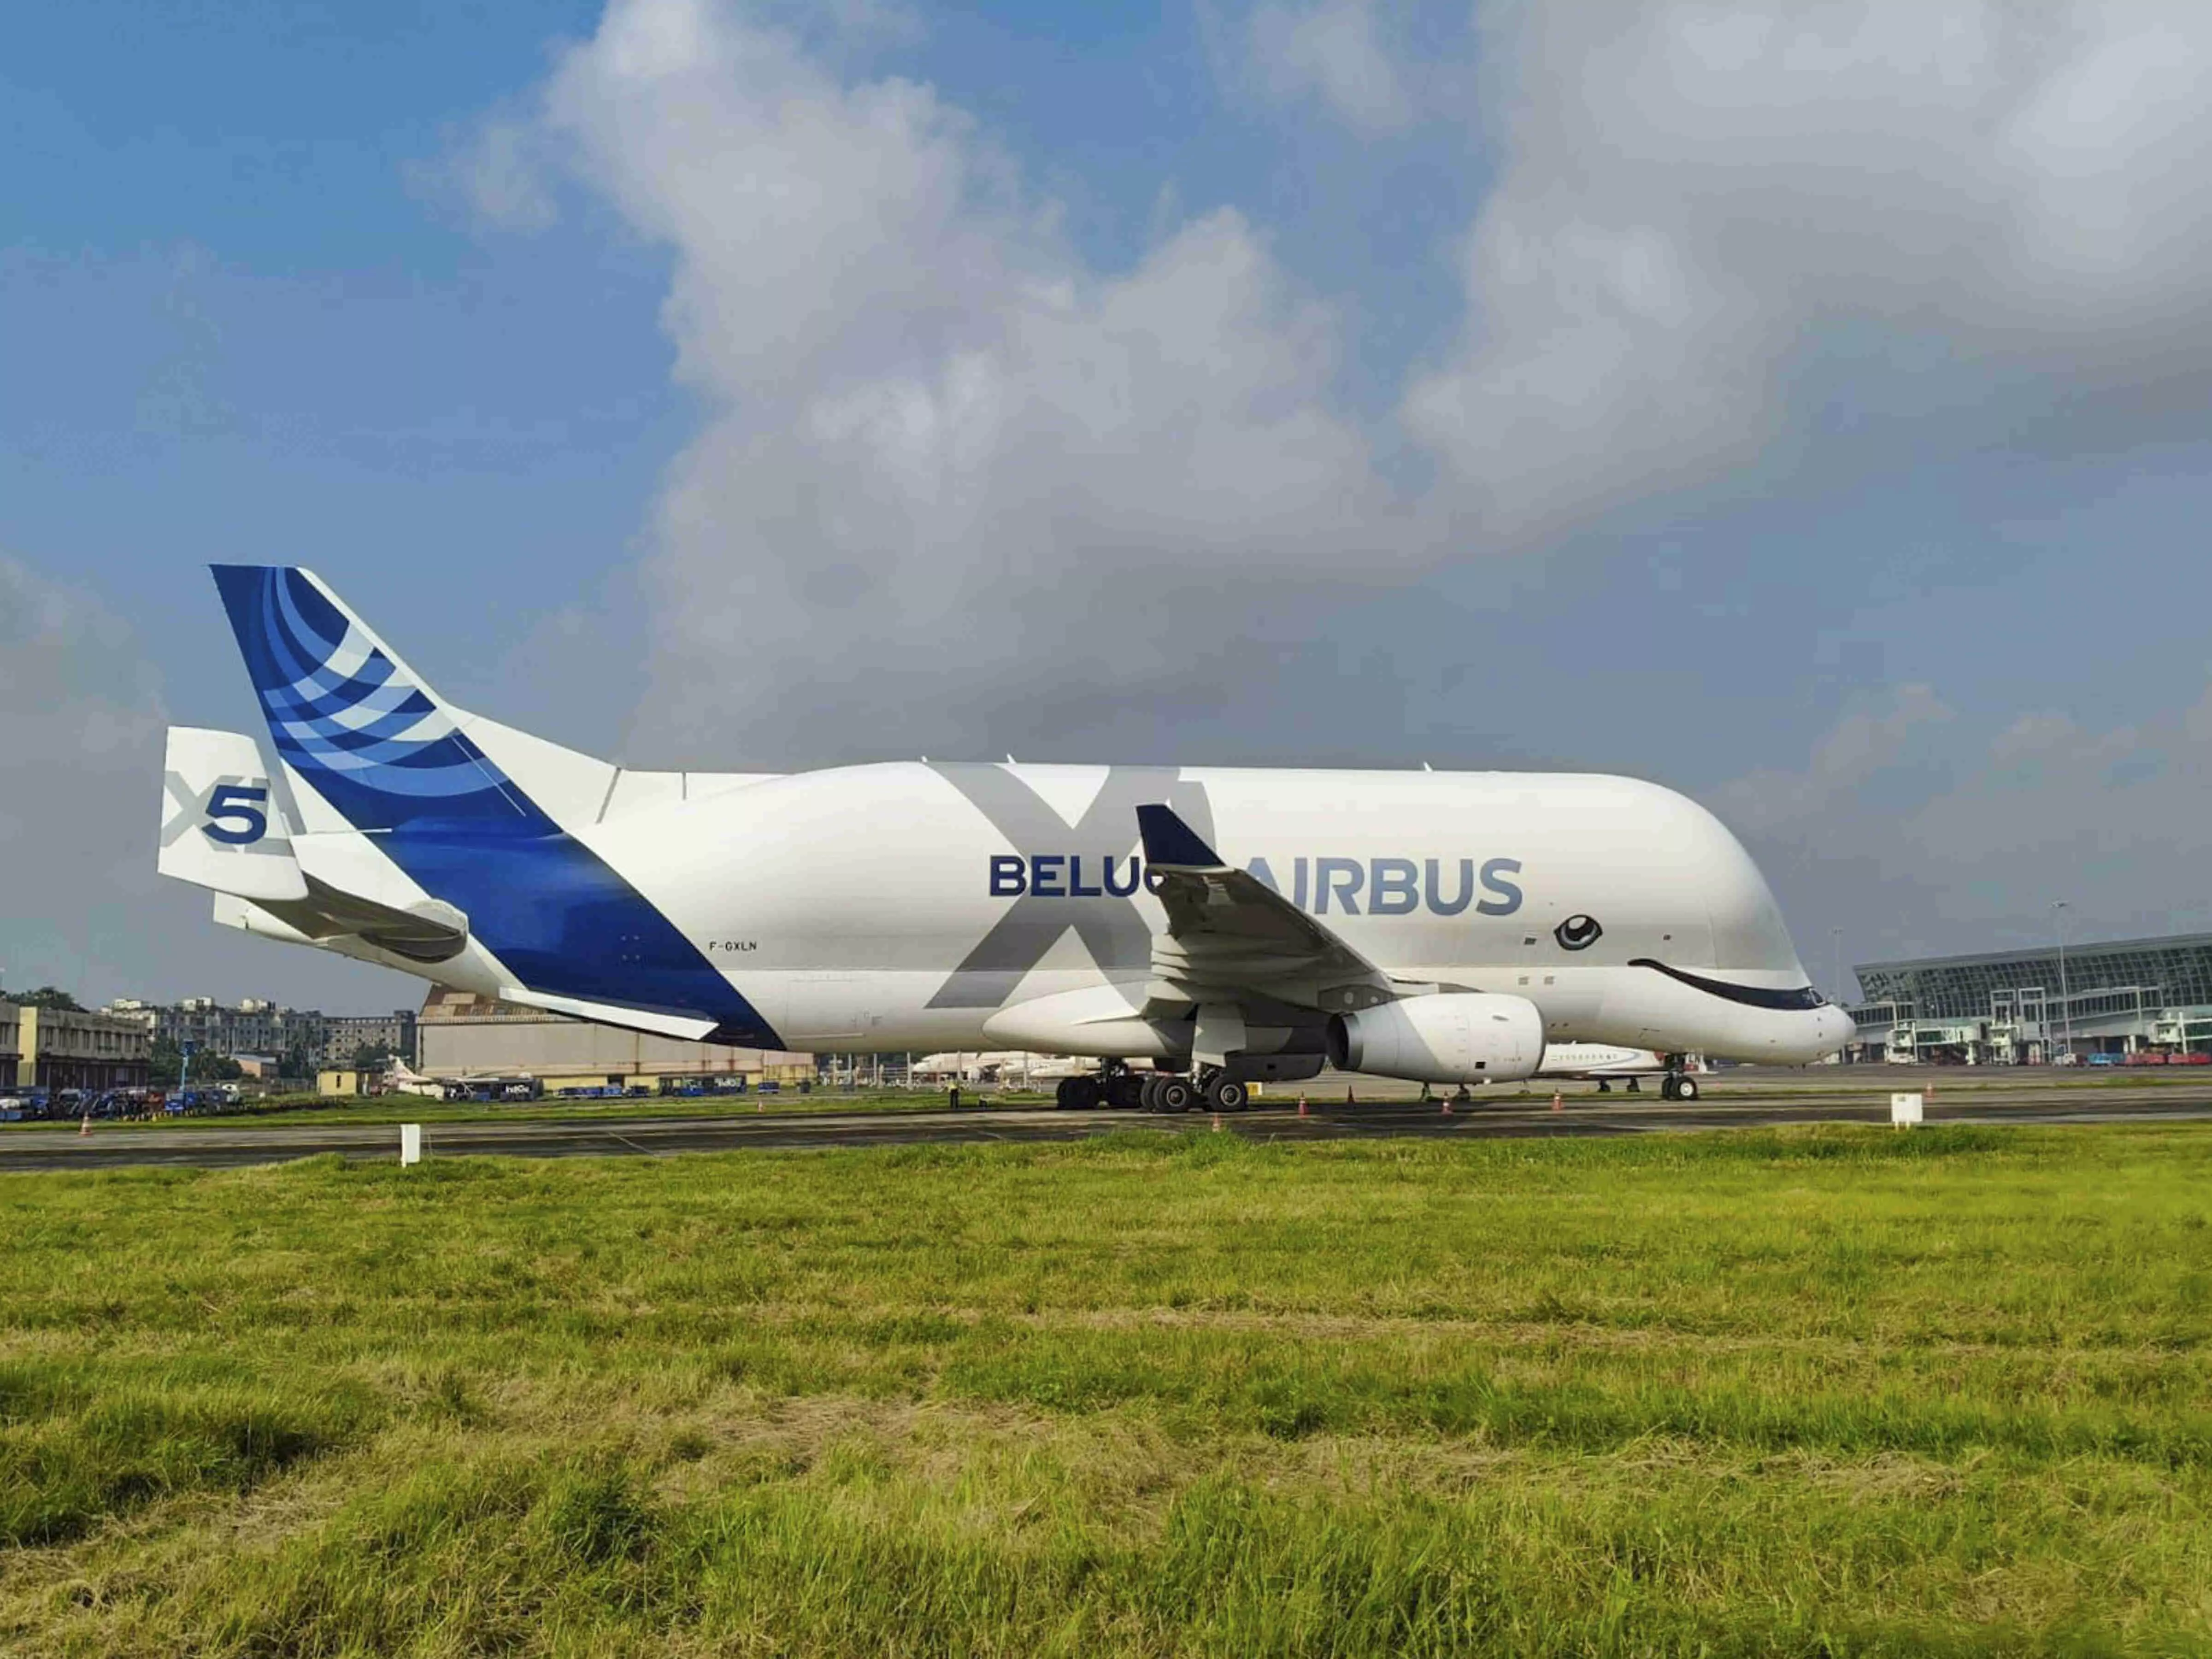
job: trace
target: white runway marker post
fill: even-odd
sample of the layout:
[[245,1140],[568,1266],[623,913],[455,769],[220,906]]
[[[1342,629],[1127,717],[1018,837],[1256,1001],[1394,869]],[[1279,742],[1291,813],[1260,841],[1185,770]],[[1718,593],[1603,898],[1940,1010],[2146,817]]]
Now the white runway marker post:
[[422,1125],[416,1123],[404,1123],[400,1126],[400,1142],[399,1162],[403,1167],[420,1163],[422,1157]]
[[1923,1096],[1918,1092],[1893,1092],[1891,1096],[1892,1126],[1901,1128],[1920,1125],[1923,1120]]

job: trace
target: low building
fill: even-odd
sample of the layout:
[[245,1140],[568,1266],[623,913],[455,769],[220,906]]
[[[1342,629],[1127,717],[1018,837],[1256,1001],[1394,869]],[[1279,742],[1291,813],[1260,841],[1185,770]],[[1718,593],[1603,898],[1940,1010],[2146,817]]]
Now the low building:
[[2041,1063],[2069,1056],[2075,1061],[2212,1055],[2212,934],[2189,934],[2153,939],[2053,945],[2023,950],[1863,964],[1855,969],[1865,1002],[1853,1011],[1858,1030],[1854,1058],[1933,1060],[1971,1064]]
[[238,1057],[250,1054],[304,1054],[311,1065],[326,1067],[349,1067],[362,1047],[378,1048],[411,1065],[416,1058],[414,1010],[403,1008],[386,1014],[349,1016],[283,1006],[265,999],[246,999],[228,1006],[210,997],[185,998],[173,1005],[157,1005],[134,999],[118,999],[102,1012],[141,1023],[155,1040],[182,1047],[189,1043],[196,1054]]
[[813,1060],[804,1054],[684,1041],[609,1027],[459,991],[434,989],[426,999],[416,1023],[416,1069],[431,1079],[531,1077],[548,1093],[568,1088],[644,1085],[714,1078],[796,1082],[813,1077]]
[[318,1011],[287,1008],[264,999],[244,999],[234,1006],[222,1004],[211,998],[193,997],[167,1006],[133,1002],[110,1004],[111,1011],[143,1019],[150,1016],[153,1037],[179,1048],[190,1043],[195,1053],[236,1057],[249,1054],[283,1055],[302,1051],[313,1060],[323,1054],[329,1018]]
[[386,1015],[347,1016],[324,1016],[323,1041],[313,1056],[324,1067],[343,1068],[351,1066],[359,1050],[364,1047],[378,1048],[413,1066],[417,1061],[416,1012],[402,1008]]
[[0,1001],[0,1087],[98,1090],[146,1087],[151,1054],[152,1038],[142,1021],[101,1012],[49,1008]]

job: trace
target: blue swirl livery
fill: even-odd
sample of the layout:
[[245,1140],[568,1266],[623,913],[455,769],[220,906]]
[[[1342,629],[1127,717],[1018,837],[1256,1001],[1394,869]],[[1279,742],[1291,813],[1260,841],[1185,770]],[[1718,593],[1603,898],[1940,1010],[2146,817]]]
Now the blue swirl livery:
[[710,1026],[713,1041],[781,1048],[779,1036],[677,927],[616,870],[539,805],[470,733],[471,717],[440,699],[313,575],[300,568],[218,566],[213,571],[277,752],[295,776],[432,897],[465,915],[470,935],[524,988],[538,995]]

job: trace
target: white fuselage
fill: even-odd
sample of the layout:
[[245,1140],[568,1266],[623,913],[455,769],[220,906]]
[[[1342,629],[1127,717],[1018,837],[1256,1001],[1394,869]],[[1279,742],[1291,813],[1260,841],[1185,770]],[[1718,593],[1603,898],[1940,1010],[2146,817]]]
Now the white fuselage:
[[240,733],[173,727],[165,752],[159,869],[216,892],[218,921],[549,1011],[665,1036],[813,1051],[1015,1049],[1200,1064],[1211,1083],[1310,1073],[1325,1053],[1372,1054],[1421,1078],[1528,1077],[1555,1042],[1805,1062],[1840,1048],[1851,1024],[1813,994],[1764,880],[1735,839],[1701,807],[1653,784],[1595,775],[895,763],[777,775],[635,773],[447,703],[311,570],[225,564],[213,573],[276,750],[274,767]]
[[[1135,878],[1134,799],[1174,800],[1232,864],[1252,868],[1397,979],[1525,996],[1541,1012],[1547,1039],[1802,1062],[1832,1051],[1850,1032],[1841,1011],[1820,1006],[1759,1006],[1711,993],[1647,963],[1759,994],[1805,996],[1806,978],[1763,878],[1733,836],[1705,809],[1659,786],[1614,776],[893,763],[767,777],[694,801],[668,801],[602,818],[574,832],[691,939],[789,1047],[813,1051],[981,1048],[1031,1043],[1038,1034],[1000,1016],[1039,999],[1087,990],[1142,1000],[1161,907]],[[509,975],[477,946],[436,975],[495,994]]]
[[1670,1071],[1666,1056],[1653,1050],[1601,1043],[1548,1042],[1538,1077],[1555,1079],[1582,1080],[1662,1075]]

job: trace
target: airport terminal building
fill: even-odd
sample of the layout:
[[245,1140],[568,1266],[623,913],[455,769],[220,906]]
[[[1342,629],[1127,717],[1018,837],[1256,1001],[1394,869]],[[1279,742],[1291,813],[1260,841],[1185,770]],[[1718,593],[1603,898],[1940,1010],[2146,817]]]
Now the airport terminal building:
[[2039,1064],[2071,1052],[2081,1061],[2093,1057],[2212,1055],[2212,933],[2066,945],[2063,955],[2056,944],[2035,949],[1861,964],[1855,969],[1863,1000],[1853,1011],[1857,1030],[1851,1060],[1903,1059],[1971,1064]]

